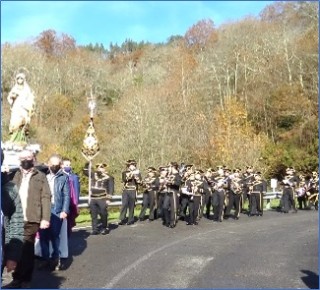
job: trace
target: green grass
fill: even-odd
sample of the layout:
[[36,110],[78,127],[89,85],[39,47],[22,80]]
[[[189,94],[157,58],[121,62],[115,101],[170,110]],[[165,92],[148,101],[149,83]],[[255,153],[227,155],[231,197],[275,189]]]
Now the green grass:
[[[91,216],[89,210],[90,209],[81,209],[80,212],[79,216],[76,219],[76,224],[79,226],[90,225],[91,223]],[[120,208],[112,208],[108,210],[108,223],[111,222],[118,221],[119,219],[120,212]],[[137,216],[140,214],[141,206],[139,205],[137,206],[136,206],[134,211],[134,215]],[[148,213],[148,209],[146,213],[147,215]]]
[[[80,209],[80,215],[77,217],[76,222],[78,226],[92,225],[91,224],[91,218],[90,214],[89,209]],[[112,222],[119,221],[120,210],[120,206],[116,208],[110,208],[108,211],[108,222]],[[272,199],[270,205],[271,205],[270,209],[274,209],[278,207],[280,202],[280,199]],[[142,205],[137,205],[135,208],[134,215],[137,216],[140,214],[141,206]],[[248,202],[247,200],[243,207],[246,210],[248,210]],[[265,209],[267,203],[265,200],[264,203],[264,207]],[[147,209],[146,216],[147,214],[148,216],[149,212]]]

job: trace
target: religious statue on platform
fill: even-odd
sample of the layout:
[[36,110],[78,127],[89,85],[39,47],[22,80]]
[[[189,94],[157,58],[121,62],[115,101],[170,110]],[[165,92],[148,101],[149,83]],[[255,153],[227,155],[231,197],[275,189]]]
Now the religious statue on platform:
[[23,143],[27,144],[27,138],[29,131],[29,126],[31,118],[34,112],[35,101],[35,97],[33,93],[26,80],[26,75],[23,73],[17,73],[15,81],[17,81],[9,93],[7,99],[10,105],[11,112],[11,116],[9,126],[9,132],[11,137],[9,142],[22,144]]

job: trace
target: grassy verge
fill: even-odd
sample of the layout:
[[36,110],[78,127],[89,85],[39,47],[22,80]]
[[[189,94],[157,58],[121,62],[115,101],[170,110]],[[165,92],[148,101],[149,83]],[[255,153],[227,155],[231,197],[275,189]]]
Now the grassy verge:
[[[78,226],[82,226],[91,225],[91,218],[90,214],[89,209],[80,209],[80,215],[77,217],[76,222]],[[120,210],[119,206],[118,208],[110,208],[108,211],[108,222],[112,222],[119,221]],[[280,201],[279,199],[275,199],[270,201],[270,209],[274,209],[279,206]],[[141,207],[142,206],[138,205],[135,208],[134,215],[137,216],[140,214]],[[246,210],[248,209],[248,201],[244,204],[243,208]],[[265,200],[264,203],[264,207],[265,209],[267,203]],[[146,213],[148,216],[148,209]]]
[[[79,226],[91,225],[91,218],[90,214],[89,209],[80,209],[80,213],[76,220],[76,224]],[[112,208],[108,210],[108,223],[111,222],[119,221],[120,209],[121,208]],[[140,205],[135,207],[134,215],[137,216],[140,214],[141,207]],[[148,210],[147,213],[148,215]]]

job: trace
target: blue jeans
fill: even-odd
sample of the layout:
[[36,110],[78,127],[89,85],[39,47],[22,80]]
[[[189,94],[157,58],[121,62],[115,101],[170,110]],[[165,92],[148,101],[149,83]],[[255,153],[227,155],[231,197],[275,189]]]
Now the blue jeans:
[[40,244],[41,248],[42,256],[45,260],[49,260],[50,256],[50,252],[49,243],[51,240],[53,251],[51,257],[52,259],[56,259],[59,258],[60,254],[59,250],[60,242],[60,233],[63,220],[57,215],[53,213],[51,213],[50,223],[50,227],[47,229],[41,229],[39,230],[40,240]]

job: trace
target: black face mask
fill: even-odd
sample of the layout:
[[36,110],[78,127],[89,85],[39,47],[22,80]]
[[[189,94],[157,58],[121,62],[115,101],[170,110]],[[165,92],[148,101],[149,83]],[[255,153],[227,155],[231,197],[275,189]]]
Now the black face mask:
[[53,165],[49,167],[51,172],[54,174],[56,174],[60,169],[61,168],[60,165]]
[[23,169],[27,170],[31,169],[34,165],[33,160],[22,160],[20,164]]

